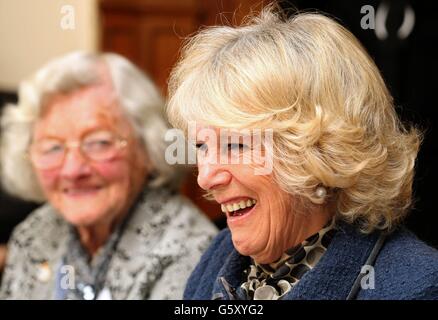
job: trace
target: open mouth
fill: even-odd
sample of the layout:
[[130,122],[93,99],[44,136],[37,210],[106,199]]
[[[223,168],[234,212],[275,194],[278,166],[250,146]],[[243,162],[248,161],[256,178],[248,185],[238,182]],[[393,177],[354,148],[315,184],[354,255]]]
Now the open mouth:
[[237,202],[225,204],[221,204],[221,209],[223,213],[228,213],[229,216],[232,217],[242,216],[249,212],[256,205],[257,201],[255,199],[251,199],[247,198],[249,199],[239,201]]

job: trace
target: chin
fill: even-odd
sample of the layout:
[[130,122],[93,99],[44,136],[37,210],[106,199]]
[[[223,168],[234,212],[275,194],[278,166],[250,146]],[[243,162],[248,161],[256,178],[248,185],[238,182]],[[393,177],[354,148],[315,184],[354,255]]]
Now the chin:
[[[276,255],[275,254],[264,252],[262,250],[258,250],[252,245],[254,244],[253,240],[246,236],[245,238],[244,236],[238,237],[232,236],[232,241],[235,248],[240,254],[244,256],[248,256],[255,260],[257,263],[266,264],[271,263],[277,259],[272,257]],[[279,257],[281,256],[281,252]]]
[[248,245],[249,242],[247,237],[245,240],[240,240],[236,237],[232,236],[232,241],[235,248],[241,255],[248,256],[252,256],[250,255],[254,252],[253,251],[250,245]]
[[66,221],[75,226],[85,226],[83,227],[95,225],[100,221],[101,221],[103,216],[105,216],[106,215],[102,212],[79,210],[75,209],[77,210],[69,210],[61,211],[63,216]]

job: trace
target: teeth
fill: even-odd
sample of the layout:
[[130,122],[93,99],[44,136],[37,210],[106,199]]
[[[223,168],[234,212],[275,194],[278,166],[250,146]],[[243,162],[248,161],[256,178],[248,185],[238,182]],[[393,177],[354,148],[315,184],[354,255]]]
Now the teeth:
[[231,204],[226,204],[228,205],[221,204],[221,210],[223,213],[230,212],[230,213],[241,209],[246,209],[244,208],[250,207],[256,204],[256,200],[252,199],[245,200],[247,201],[242,200],[239,202],[238,202]]

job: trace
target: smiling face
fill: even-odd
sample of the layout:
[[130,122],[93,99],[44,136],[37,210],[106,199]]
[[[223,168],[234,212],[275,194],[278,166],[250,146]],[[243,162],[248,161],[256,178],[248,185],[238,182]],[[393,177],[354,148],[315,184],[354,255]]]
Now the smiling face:
[[[252,156],[253,161],[249,163],[242,160],[246,157],[250,157],[251,147],[241,144],[222,143],[201,133],[206,127],[198,126],[197,131],[198,163],[198,183],[201,188],[210,192],[221,206],[227,217],[228,226],[232,234],[232,240],[235,247],[242,255],[250,256],[259,263],[271,263],[277,259],[289,248],[298,244],[312,234],[320,230],[329,218],[322,214],[309,215],[304,213],[302,203],[299,199],[283,191],[275,181],[273,175],[255,175],[255,168],[265,165]],[[218,160],[220,154],[226,153],[231,150],[239,150],[240,161],[236,164],[222,163]],[[218,138],[220,136],[218,128],[212,128]]]
[[[132,126],[122,113],[110,83],[105,83],[80,89],[66,95],[58,95],[52,98],[44,108],[41,118],[37,121],[34,128],[33,143],[43,142],[43,146],[48,141],[60,141],[68,143],[83,141],[95,141],[105,140],[112,135],[123,138],[126,142],[126,146],[120,149],[110,158],[104,161],[91,160],[84,155],[80,148],[74,147],[68,149],[60,166],[53,168],[34,168],[40,184],[47,199],[60,213],[66,220],[76,226],[91,226],[103,223],[110,223],[127,212],[135,197],[140,191],[146,176],[146,155],[134,133]],[[89,144],[90,149],[94,145]]]

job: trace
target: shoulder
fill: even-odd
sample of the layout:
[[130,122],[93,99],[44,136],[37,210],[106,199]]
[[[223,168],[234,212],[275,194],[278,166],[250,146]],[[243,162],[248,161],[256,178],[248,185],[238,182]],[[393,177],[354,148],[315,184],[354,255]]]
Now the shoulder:
[[176,210],[171,216],[161,235],[161,239],[153,251],[162,256],[171,257],[174,262],[179,264],[180,269],[185,269],[189,272],[188,276],[198,262],[201,256],[206,250],[218,232],[216,226],[198,209],[187,199],[177,193],[167,200],[176,204]]
[[[385,253],[393,258],[397,258],[401,261],[411,262],[415,261],[419,264],[425,266],[432,262],[438,262],[438,251],[417,238],[418,237],[406,228],[402,227],[389,235],[384,247],[382,249],[382,253]],[[438,264],[434,267],[438,268]]]
[[214,224],[188,200],[179,194],[163,189],[149,190],[140,201],[133,215],[128,224],[117,249],[127,258],[121,259],[115,258],[113,265],[121,266],[123,278],[130,279],[119,286],[128,287],[128,282],[133,280],[130,271],[142,269],[135,282],[134,286],[147,289],[138,289],[142,296],[146,296],[151,299],[181,299],[183,290],[187,279],[197,264],[202,254],[207,248],[218,231]]
[[[160,239],[157,249],[163,253],[172,248],[177,248],[175,254],[182,255],[188,252],[198,252],[200,256],[207,248],[218,231],[215,225],[193,204],[188,199],[177,193],[165,196],[166,205],[160,211],[161,217],[156,217],[161,223]],[[157,219],[153,219],[152,225],[157,226],[154,222]]]
[[218,231],[214,224],[198,209],[188,200],[178,193],[165,188],[157,188],[155,189],[145,189],[143,196],[137,203],[123,235],[122,246],[131,251],[135,248],[142,250],[149,255],[161,260],[175,260],[184,255],[194,252],[199,252],[199,256],[207,247]]
[[3,298],[20,299],[41,298],[45,299],[50,297],[50,290],[45,290],[47,283],[39,281],[39,274],[42,263],[49,263],[50,268],[54,266],[59,256],[59,250],[63,245],[63,241],[68,233],[67,224],[61,217],[59,217],[53,208],[46,204],[32,212],[26,219],[15,228],[8,243],[8,251],[6,264],[2,280],[0,294]]
[[62,232],[66,225],[66,223],[55,211],[49,204],[44,204],[29,214],[27,218],[18,225],[15,228],[11,236],[9,243],[11,245],[18,244],[21,248],[29,246],[41,240],[48,240],[52,237],[54,241],[58,234]]
[[191,234],[198,232],[202,234],[209,234],[214,237],[218,232],[217,228],[209,218],[203,213],[188,199],[178,194],[172,197],[172,200],[180,203],[179,209],[175,221],[176,223],[181,224],[182,222],[186,222],[184,225],[185,229],[191,230]]
[[202,257],[197,268],[200,273],[202,269],[217,269],[223,265],[228,256],[234,248],[231,238],[231,234],[229,229],[225,228],[214,238],[211,244]]
[[400,299],[438,299],[438,251],[421,241],[411,232],[405,228],[401,227],[387,237],[386,241],[380,252],[375,264],[375,290],[366,290],[370,296],[375,295],[375,298]]
[[214,283],[220,270],[233,250],[234,248],[231,238],[231,234],[229,229],[225,228],[215,237],[207,250],[202,256],[198,264],[188,280],[185,292],[184,293],[184,299],[205,299],[211,291]]

